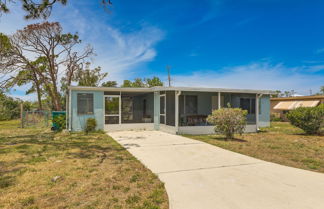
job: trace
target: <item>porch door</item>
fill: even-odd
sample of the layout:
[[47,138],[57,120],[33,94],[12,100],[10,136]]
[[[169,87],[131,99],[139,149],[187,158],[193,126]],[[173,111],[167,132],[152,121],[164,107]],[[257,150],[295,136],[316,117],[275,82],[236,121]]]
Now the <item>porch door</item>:
[[121,122],[121,99],[120,95],[106,95],[108,96],[104,96],[105,110],[105,116],[104,114],[105,120],[105,124],[120,124]]
[[164,94],[165,95],[160,95],[160,124],[166,124],[166,95]]

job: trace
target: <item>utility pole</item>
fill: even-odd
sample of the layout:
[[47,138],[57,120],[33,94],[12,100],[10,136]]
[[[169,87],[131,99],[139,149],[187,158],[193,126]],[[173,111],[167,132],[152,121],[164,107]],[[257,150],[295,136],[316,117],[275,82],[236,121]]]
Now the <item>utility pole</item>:
[[171,79],[170,72],[171,66],[167,65],[166,67],[168,74],[168,79],[169,87],[171,87]]
[[310,95],[312,95],[312,89],[308,90],[310,91]]

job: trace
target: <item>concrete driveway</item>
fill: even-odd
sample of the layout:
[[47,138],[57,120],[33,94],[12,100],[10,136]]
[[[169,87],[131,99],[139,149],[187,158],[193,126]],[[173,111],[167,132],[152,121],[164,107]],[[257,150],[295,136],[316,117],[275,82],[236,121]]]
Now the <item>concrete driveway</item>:
[[169,196],[170,208],[175,209],[304,209],[313,208],[324,209],[324,174],[283,166],[276,164],[263,161],[216,147],[205,143],[179,136],[157,131],[124,131],[122,132],[113,132],[109,134],[145,165],[156,174],[165,184],[166,189]]

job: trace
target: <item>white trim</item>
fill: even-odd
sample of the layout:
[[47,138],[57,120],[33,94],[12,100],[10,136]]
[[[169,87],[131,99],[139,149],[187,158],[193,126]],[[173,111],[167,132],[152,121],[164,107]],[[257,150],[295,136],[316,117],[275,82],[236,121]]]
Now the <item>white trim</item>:
[[[104,126],[107,125],[117,125],[115,124],[105,124],[105,119],[106,115],[108,117],[117,117],[118,115],[119,119],[119,126],[121,123],[121,95],[104,95],[103,98],[104,98],[103,103],[103,117],[104,121],[103,119]],[[119,114],[107,114],[104,112],[106,112],[105,108],[106,106],[105,107],[106,98],[105,100],[106,97],[110,97],[117,98],[118,96],[119,100]]]
[[258,132],[259,128],[259,111],[260,113],[259,108],[259,100],[262,96],[262,94],[258,95],[257,93],[256,96],[256,100],[255,104],[256,106],[255,108],[256,112],[255,110],[256,120],[256,129]]
[[179,92],[175,92],[175,124],[176,132],[178,131],[179,123],[179,96],[181,95],[181,91],[177,91]]
[[[160,101],[162,96],[163,98],[164,96],[164,115],[163,113],[162,115],[160,111],[160,118],[162,116],[164,116],[164,123],[161,124],[166,124],[166,93],[162,94],[160,94]],[[160,125],[161,123],[161,118],[160,120]],[[161,105],[161,102],[160,103]]]
[[121,124],[105,124],[104,126],[104,130],[109,132],[118,131],[122,131],[139,130],[154,130],[154,123],[125,123]]
[[132,88],[112,87],[96,87],[76,86],[69,86],[69,89],[74,90],[85,90],[102,91],[106,91],[137,92],[144,92],[165,91],[176,91],[174,90],[181,91],[188,91],[209,92],[214,92],[235,93],[242,93],[261,94],[276,94],[276,92],[271,90],[264,90],[244,89],[237,89],[217,88],[212,88],[192,87],[162,87],[142,88]]
[[68,123],[69,127],[69,131],[72,131],[72,96],[71,94],[72,92],[70,88],[68,97],[69,99],[69,113],[68,111],[69,115],[69,119],[68,119],[69,121],[69,125]]
[[218,109],[221,109],[221,92],[218,92]]

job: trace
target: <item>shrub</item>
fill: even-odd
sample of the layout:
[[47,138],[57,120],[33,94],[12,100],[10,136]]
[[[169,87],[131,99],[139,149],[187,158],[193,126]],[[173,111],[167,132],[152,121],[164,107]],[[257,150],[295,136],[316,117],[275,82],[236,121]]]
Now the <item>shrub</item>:
[[282,118],[281,120],[280,115],[275,114],[271,114],[270,117],[270,121],[274,122],[278,122],[282,121]]
[[53,123],[55,123],[57,125],[56,129],[57,131],[61,131],[66,128],[66,115],[64,114],[60,114],[62,115],[59,115],[55,117],[54,116]]
[[297,108],[294,110],[292,110],[286,115],[291,124],[304,130],[306,134],[320,134],[321,129],[324,125],[324,104],[322,104],[316,107],[301,107]]
[[215,125],[215,132],[218,132],[225,135],[227,140],[228,139],[233,139],[235,133],[243,134],[246,123],[246,119],[247,111],[239,108],[223,108],[218,110],[214,110],[211,115],[208,116],[207,121],[211,124]]
[[86,122],[85,131],[87,133],[92,132],[96,130],[97,122],[96,124],[96,119],[92,118],[88,118]]

